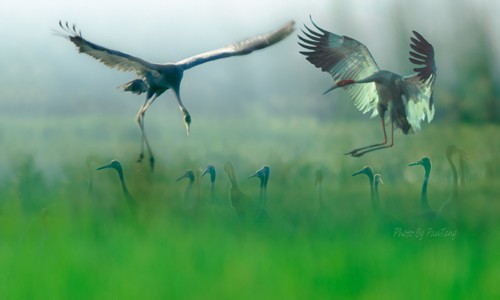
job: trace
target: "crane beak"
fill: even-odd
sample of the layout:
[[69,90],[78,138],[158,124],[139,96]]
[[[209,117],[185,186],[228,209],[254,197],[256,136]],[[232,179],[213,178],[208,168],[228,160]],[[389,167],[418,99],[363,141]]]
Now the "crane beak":
[[122,172],[122,167],[119,161],[115,160],[112,160],[111,162],[107,164],[97,168],[96,170],[100,170],[109,168],[114,169],[120,173]]
[[176,183],[177,182],[185,178],[187,178],[192,182],[194,182],[195,178],[195,174],[191,170],[187,170],[183,175],[176,179]]
[[256,177],[259,177],[259,171],[255,172],[255,174],[248,176],[248,179]]
[[421,165],[421,160],[414,162],[408,165],[409,166],[414,166]]
[[184,174],[176,179],[176,183],[177,182],[183,179],[188,177],[187,173]]
[[96,168],[96,170],[101,170],[109,168],[111,168],[111,164],[109,164]]
[[266,173],[264,168],[267,166],[263,166],[262,168],[258,170],[252,175],[247,178],[252,178],[257,177],[261,179],[264,179],[266,177]]
[[[211,182],[214,182],[216,177],[216,173],[215,168],[212,164],[208,164],[204,171],[201,173],[200,178],[204,177],[207,173],[208,175],[209,173]],[[201,169],[200,170],[201,172]]]
[[325,95],[330,92],[339,87],[336,85],[333,86],[324,92],[323,95]]
[[341,80],[338,82],[333,86],[323,93],[323,95],[324,95],[335,89],[339,87],[343,87],[347,85],[350,85],[356,83],[356,81],[351,79],[343,79],[345,80]]
[[362,174],[366,173],[365,172],[363,168],[362,170],[360,170],[356,172],[353,174],[352,175],[352,176],[356,176]]

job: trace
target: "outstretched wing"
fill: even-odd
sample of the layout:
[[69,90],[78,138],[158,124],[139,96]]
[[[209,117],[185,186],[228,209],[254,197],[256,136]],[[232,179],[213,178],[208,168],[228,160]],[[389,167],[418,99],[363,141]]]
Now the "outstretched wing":
[[[302,30],[305,37],[299,36],[300,41],[299,45],[308,50],[299,52],[306,56],[307,60],[323,71],[331,74],[335,83],[337,83],[342,80],[359,80],[367,77],[380,70],[366,46],[358,41],[346,36],[340,36],[325,30],[316,25],[311,17],[311,22],[315,26],[315,30],[311,29],[306,26],[307,31]],[[347,85],[344,89],[353,101],[355,106],[362,112],[365,113],[372,110],[372,117],[377,115],[378,94],[374,83]]]
[[186,70],[203,63],[223,58],[240,55],[245,55],[257,50],[265,48],[274,44],[286,38],[294,29],[295,22],[291,20],[281,27],[273,31],[266,34],[259,35],[245,39],[239,42],[234,43],[219,49],[199,54],[182,60],[176,63],[179,66]]
[[434,50],[432,45],[417,32],[413,31],[415,37],[411,37],[411,42],[410,47],[415,51],[410,51],[410,61],[418,66],[412,70],[418,73],[413,75],[404,77],[403,80],[404,84],[403,88],[404,94],[407,98],[406,112],[407,118],[412,127],[416,129],[420,129],[420,122],[426,119],[429,123],[433,118],[435,112],[433,100],[433,90],[436,74],[436,68],[434,58]]
[[139,58],[119,51],[108,49],[93,43],[83,38],[81,31],[77,32],[75,24],[70,27],[67,22],[63,24],[60,20],[58,25],[66,32],[64,33],[57,32],[60,35],[67,38],[76,45],[80,53],[84,53],[87,54],[110,67],[122,71],[128,72],[133,71],[139,74],[141,74],[147,71],[151,71],[151,64]]
[[432,45],[426,40],[417,32],[413,31],[415,37],[411,37],[411,42],[410,46],[414,51],[409,52],[410,56],[409,60],[413,63],[419,66],[413,69],[422,82],[428,81],[427,80],[432,77],[435,77],[436,73],[436,68],[434,58],[434,50]]

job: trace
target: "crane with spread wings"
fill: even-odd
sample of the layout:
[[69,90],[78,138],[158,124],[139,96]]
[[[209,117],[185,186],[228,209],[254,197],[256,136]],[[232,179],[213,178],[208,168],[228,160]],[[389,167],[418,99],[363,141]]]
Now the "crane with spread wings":
[[[389,71],[380,69],[366,46],[353,38],[338,35],[320,28],[311,18],[314,29],[305,26],[306,30],[302,30],[304,36],[299,36],[299,45],[307,50],[299,52],[306,56],[307,60],[322,71],[327,72],[333,77],[334,85],[323,94],[325,94],[341,86],[354,103],[357,109],[364,113],[371,111],[372,117],[380,114],[384,138],[383,142],[355,149],[345,154],[357,157],[372,151],[392,147],[394,143],[393,134],[395,128],[400,128],[405,135],[420,129],[420,122],[426,119],[429,123],[434,117],[433,89],[436,76],[436,69],[433,46],[418,32],[413,31],[414,37],[411,37],[411,48],[409,60],[417,66],[413,70],[417,73],[407,76],[402,76]],[[385,125],[387,112],[391,128],[391,141],[388,145]]]
[[65,31],[55,33],[69,39],[78,49],[79,53],[84,53],[112,68],[126,72],[135,72],[138,78],[122,85],[123,90],[139,95],[145,92],[146,98],[135,117],[140,128],[142,137],[140,155],[138,161],[142,161],[144,157],[144,146],[146,146],[150,159],[151,168],[154,168],[154,157],[144,130],[144,117],[146,112],[155,99],[170,88],[174,93],[183,116],[187,134],[189,134],[191,116],[181,100],[180,93],[180,84],[185,71],[198,65],[215,60],[235,56],[245,55],[272,45],[286,38],[294,29],[294,21],[291,20],[277,29],[268,33],[254,36],[218,49],[199,54],[174,63],[166,63],[158,64],[148,62],[138,57],[122,52],[106,48],[91,42],[84,38],[80,31],[75,26],[60,21],[59,25]]

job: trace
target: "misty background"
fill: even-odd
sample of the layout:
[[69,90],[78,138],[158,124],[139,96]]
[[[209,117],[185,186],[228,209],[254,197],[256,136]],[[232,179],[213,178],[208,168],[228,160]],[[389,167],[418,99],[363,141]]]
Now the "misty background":
[[[342,118],[363,118],[340,91],[323,96],[322,92],[331,86],[331,77],[312,66],[300,53],[297,36],[304,24],[310,24],[309,15],[324,29],[355,38],[367,45],[380,67],[405,75],[412,73],[408,55],[411,30],[418,30],[435,48],[438,71],[435,98],[438,119],[446,118],[475,122],[499,122],[499,87],[500,43],[498,37],[500,3],[493,1],[341,1],[267,1],[263,0],[241,1],[143,1],[139,2],[117,1],[50,1],[46,3],[22,0],[18,1],[3,1],[0,5],[0,36],[2,40],[0,51],[0,114],[7,115],[69,116],[77,114],[129,115],[132,120],[144,97],[120,91],[116,87],[134,78],[136,74],[120,72],[109,68],[86,55],[78,54],[74,45],[52,33],[52,29],[59,30],[58,20],[74,22],[85,38],[97,44],[131,54],[152,62],[174,62],[199,53],[218,48],[235,41],[272,30],[291,19],[296,21],[296,32],[281,43],[250,55],[211,62],[186,71],[181,87],[181,97],[195,119],[203,115],[215,116],[263,114],[292,116],[299,114],[315,115],[326,120]],[[173,95],[167,90],[147,114],[181,118]]]

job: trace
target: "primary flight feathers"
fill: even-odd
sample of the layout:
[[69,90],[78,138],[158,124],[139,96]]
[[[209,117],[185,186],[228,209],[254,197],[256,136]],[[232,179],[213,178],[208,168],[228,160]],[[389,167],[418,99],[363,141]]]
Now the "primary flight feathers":
[[[185,70],[206,62],[228,57],[248,54],[256,50],[262,49],[272,45],[282,40],[294,31],[294,26],[295,22],[291,20],[281,27],[268,33],[254,36],[226,46],[218,49],[198,54],[180,61],[174,64]],[[67,33],[66,37],[77,46],[80,53],[85,53],[89,55],[108,66],[125,72],[134,71],[140,74],[152,69],[154,64],[148,62],[142,59],[120,51],[109,49],[91,42],[82,37],[81,31],[77,31],[76,26],[67,24],[69,22],[64,23],[60,21],[58,25]]]

